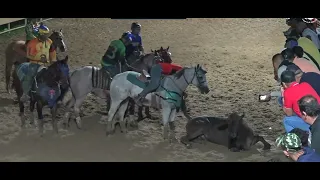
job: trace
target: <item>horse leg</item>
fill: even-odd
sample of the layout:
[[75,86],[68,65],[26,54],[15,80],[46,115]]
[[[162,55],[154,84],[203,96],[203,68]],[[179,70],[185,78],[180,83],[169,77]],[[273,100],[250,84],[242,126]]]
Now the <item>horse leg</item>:
[[37,126],[35,125],[35,121],[34,118],[35,120],[34,114],[35,104],[36,102],[34,100],[30,100],[30,108],[29,106],[30,112],[30,120],[33,127]]
[[42,111],[43,107],[41,102],[39,101],[37,101],[37,106],[36,104],[38,116],[38,121],[39,133],[42,138],[43,135],[43,127],[44,123],[43,119],[43,115]]
[[123,133],[127,133],[126,121],[123,119],[126,119],[125,114],[126,111],[128,107],[128,102],[129,104],[128,100],[127,102],[122,103],[118,110],[119,124],[120,124],[121,132]]
[[6,85],[6,89],[9,94],[11,94],[10,89],[10,78],[12,66],[13,64],[12,65],[11,61],[7,60],[6,62],[5,69],[5,73]]
[[66,104],[66,109],[63,119],[63,124],[64,128],[66,128],[70,127],[70,115],[72,107],[73,105],[74,107],[75,102],[75,98],[73,97],[67,102],[63,104]]
[[266,141],[265,140],[262,136],[255,135],[253,138],[251,145],[252,146],[256,144],[256,143],[260,141],[261,142],[262,142],[264,146],[263,150],[269,150],[271,147],[271,145]]
[[52,121],[53,131],[57,134],[58,134],[58,130],[56,117],[57,111],[57,104],[55,104],[51,109]]
[[82,127],[80,113],[80,107],[86,97],[87,96],[82,96],[84,97],[81,97],[75,100],[74,109],[74,113],[76,118],[75,121],[78,128],[79,129],[83,128]]
[[111,94],[107,95],[107,99],[106,104],[107,102],[107,108],[106,106],[107,113],[110,109],[111,103],[111,99],[110,95]]
[[[144,119],[143,116],[143,112],[142,114],[143,108],[143,106],[139,106],[138,109],[138,117],[137,121],[139,122],[143,120]],[[133,108],[135,105],[135,103],[133,103]]]
[[20,96],[19,98],[19,105],[20,111],[19,115],[21,120],[21,127],[24,128],[25,128],[25,123],[26,117],[24,113],[24,103],[20,101]]
[[156,118],[150,114],[150,107],[145,107],[145,110],[146,118],[153,120],[157,119]]
[[175,134],[175,126],[174,122],[176,115],[176,108],[174,109],[172,109],[169,117],[169,121],[170,137],[170,141],[173,142],[177,142],[177,140]]
[[121,102],[122,101],[115,101],[117,102],[112,102],[111,105],[110,109],[108,113],[108,119],[107,123],[106,134],[107,136],[113,134],[114,134],[115,130],[115,123],[113,123],[115,114],[116,114],[119,106],[120,106]]
[[165,107],[164,109],[163,107],[162,113],[162,117],[163,127],[164,125],[163,130],[163,136],[164,140],[168,139],[169,133],[168,135],[169,131],[169,120],[171,112],[171,108],[167,107]]
[[[138,124],[140,117],[137,118],[139,119],[135,120],[134,116],[135,104],[134,100],[130,98],[129,101],[129,123],[128,123],[132,128],[137,129],[138,129]],[[140,115],[139,113],[141,112],[141,120],[143,119],[142,116],[142,109],[140,112],[140,108],[139,106],[138,115],[139,117]]]

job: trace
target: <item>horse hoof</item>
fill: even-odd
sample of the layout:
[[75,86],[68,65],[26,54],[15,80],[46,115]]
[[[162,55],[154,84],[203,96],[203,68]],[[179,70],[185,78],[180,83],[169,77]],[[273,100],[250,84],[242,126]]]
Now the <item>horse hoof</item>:
[[153,120],[156,120],[157,118],[151,115],[146,115],[146,118]]
[[186,147],[187,149],[191,149],[192,147],[192,145],[191,144],[187,144]]
[[263,150],[270,150],[271,149],[271,145],[270,144],[265,146],[264,146]]
[[114,134],[116,132],[114,131],[107,131],[106,134],[106,136],[109,136]]
[[237,148],[231,148],[230,151],[233,152],[239,152],[241,151]]
[[81,120],[80,116],[79,118],[78,116],[75,121],[78,129],[82,129]]

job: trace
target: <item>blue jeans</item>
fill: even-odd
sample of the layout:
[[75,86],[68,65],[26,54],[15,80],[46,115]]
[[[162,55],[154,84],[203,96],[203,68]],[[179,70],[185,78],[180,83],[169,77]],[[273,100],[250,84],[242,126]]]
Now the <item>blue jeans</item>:
[[279,107],[283,107],[283,100],[282,96],[281,96],[277,98],[278,102],[278,104],[281,106]]
[[295,116],[285,116],[283,120],[284,127],[286,132],[288,133],[289,132],[295,128],[298,128],[305,131],[309,131],[309,129],[310,125],[305,122],[304,121],[303,119],[298,116],[294,115]]

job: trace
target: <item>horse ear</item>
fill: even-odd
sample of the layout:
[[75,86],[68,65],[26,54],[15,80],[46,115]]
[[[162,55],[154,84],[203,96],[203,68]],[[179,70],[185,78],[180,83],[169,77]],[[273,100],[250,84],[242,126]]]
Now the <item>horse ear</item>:
[[152,50],[151,48],[151,52],[155,52]]
[[200,65],[198,63],[196,68],[199,68]]
[[160,48],[161,52],[163,49],[162,45]]
[[62,29],[58,30],[62,33]]
[[65,60],[64,58],[63,63],[67,63],[68,61],[68,55],[66,55]]
[[57,30],[52,30],[53,33],[57,32],[55,31]]
[[168,51],[169,49],[169,45],[166,50]]
[[241,117],[242,120],[245,116],[245,114],[244,111],[240,117]]

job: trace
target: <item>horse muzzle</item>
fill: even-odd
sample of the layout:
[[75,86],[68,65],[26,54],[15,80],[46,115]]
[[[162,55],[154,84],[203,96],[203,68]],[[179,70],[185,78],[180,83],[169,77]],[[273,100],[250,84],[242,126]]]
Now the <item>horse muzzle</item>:
[[200,86],[199,89],[202,95],[203,94],[208,94],[210,91],[208,87],[206,86]]

